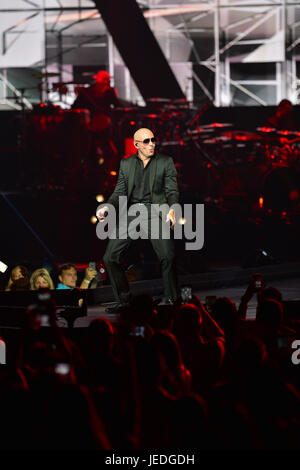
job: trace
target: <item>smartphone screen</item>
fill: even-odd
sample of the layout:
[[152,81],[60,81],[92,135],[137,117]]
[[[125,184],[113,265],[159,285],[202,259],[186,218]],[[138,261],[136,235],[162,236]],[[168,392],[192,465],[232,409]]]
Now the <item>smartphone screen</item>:
[[96,270],[96,262],[89,262],[89,268]]
[[186,287],[186,286],[181,288],[181,296],[182,300],[184,303],[188,303],[192,298],[192,288],[190,287]]
[[70,365],[67,363],[59,363],[55,365],[54,370],[56,374],[63,375],[68,375],[70,372]]
[[7,270],[8,266],[2,262],[0,260],[0,272],[3,273]]
[[261,289],[262,285],[262,275],[260,273],[256,273],[255,275],[254,273],[255,284],[255,288],[257,289]]
[[131,333],[129,334],[132,336],[134,336],[139,337],[137,336],[144,337],[145,335],[145,327],[143,326],[135,326]]
[[50,326],[49,320],[49,316],[45,314],[42,314],[38,316],[38,320],[39,320],[41,328],[42,327],[46,327]]

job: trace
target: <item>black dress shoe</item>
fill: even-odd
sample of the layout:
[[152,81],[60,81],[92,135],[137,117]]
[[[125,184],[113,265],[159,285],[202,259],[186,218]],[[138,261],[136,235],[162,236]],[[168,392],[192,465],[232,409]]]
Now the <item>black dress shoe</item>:
[[108,307],[104,310],[108,313],[119,313],[123,312],[128,308],[129,304],[122,304],[118,303],[110,307]]

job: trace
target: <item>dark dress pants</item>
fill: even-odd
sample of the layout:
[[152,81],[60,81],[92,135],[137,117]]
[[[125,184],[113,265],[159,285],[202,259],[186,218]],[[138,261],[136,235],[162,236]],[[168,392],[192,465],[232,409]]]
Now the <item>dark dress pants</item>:
[[[160,262],[161,270],[165,293],[165,297],[174,301],[178,298],[177,287],[177,281],[175,263],[175,253],[173,239],[165,239],[163,235],[162,225],[166,223],[157,215],[153,215],[148,209],[147,216],[141,219],[140,228],[140,232],[144,234],[144,237],[149,239]],[[106,266],[115,299],[119,303],[123,304],[129,302],[131,296],[127,279],[123,268],[121,265],[121,258],[134,240],[131,238],[132,234],[130,227],[128,232],[128,227],[135,217],[128,216],[128,222],[125,231],[125,235],[121,236],[122,230],[117,230],[117,239],[110,238],[103,259]],[[155,236],[153,238],[153,226],[159,229],[154,229]]]

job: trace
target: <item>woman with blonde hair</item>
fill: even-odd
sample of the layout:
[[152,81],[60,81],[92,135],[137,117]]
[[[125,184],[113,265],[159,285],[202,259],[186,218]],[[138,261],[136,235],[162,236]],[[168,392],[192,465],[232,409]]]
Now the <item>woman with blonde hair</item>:
[[30,280],[30,290],[37,290],[41,288],[47,288],[52,290],[55,289],[53,281],[48,271],[44,268],[39,268],[32,273]]

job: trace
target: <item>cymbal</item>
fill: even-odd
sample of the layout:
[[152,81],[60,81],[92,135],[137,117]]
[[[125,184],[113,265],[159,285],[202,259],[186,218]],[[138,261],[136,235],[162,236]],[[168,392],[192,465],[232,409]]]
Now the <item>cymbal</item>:
[[168,98],[154,97],[153,98],[149,98],[145,101],[157,103],[171,102],[172,100]]
[[138,107],[115,107],[114,106],[113,111],[119,111],[126,112],[135,111],[141,109]]
[[252,132],[246,131],[226,131],[221,134],[221,136],[234,140],[239,141],[260,141],[262,140],[262,136],[260,134]]
[[206,133],[210,132],[214,132],[214,129],[212,128],[208,128],[200,127],[194,130],[189,130],[188,129],[187,134],[192,135]]
[[205,129],[210,128],[217,128],[230,127],[234,125],[231,123],[220,123],[214,122],[214,123],[203,125],[200,126]]
[[281,135],[286,136],[293,136],[295,135],[300,136],[300,131],[284,130],[285,129],[278,130],[278,129],[265,126],[263,127],[257,128],[257,130],[266,134],[268,133],[273,135],[269,137],[271,137],[274,139]]
[[43,73],[35,74],[33,76],[36,78],[43,78],[59,76],[59,73],[51,72],[47,72]]
[[296,135],[300,136],[300,132],[298,131],[281,130],[276,130],[277,134],[284,135]]
[[186,104],[187,103],[188,105],[188,100],[187,102],[186,98],[178,98],[176,99],[175,99],[170,100],[174,103],[182,103]]
[[208,144],[214,144],[230,142],[232,140],[231,137],[227,136],[217,136],[215,137],[203,140],[203,143]]
[[185,110],[190,109],[190,107],[189,103],[179,103],[177,104],[173,102],[165,104],[162,107],[162,109],[166,111],[173,110]]
[[268,126],[262,126],[264,127],[260,127],[256,128],[257,131],[267,133],[276,132],[276,129]]

